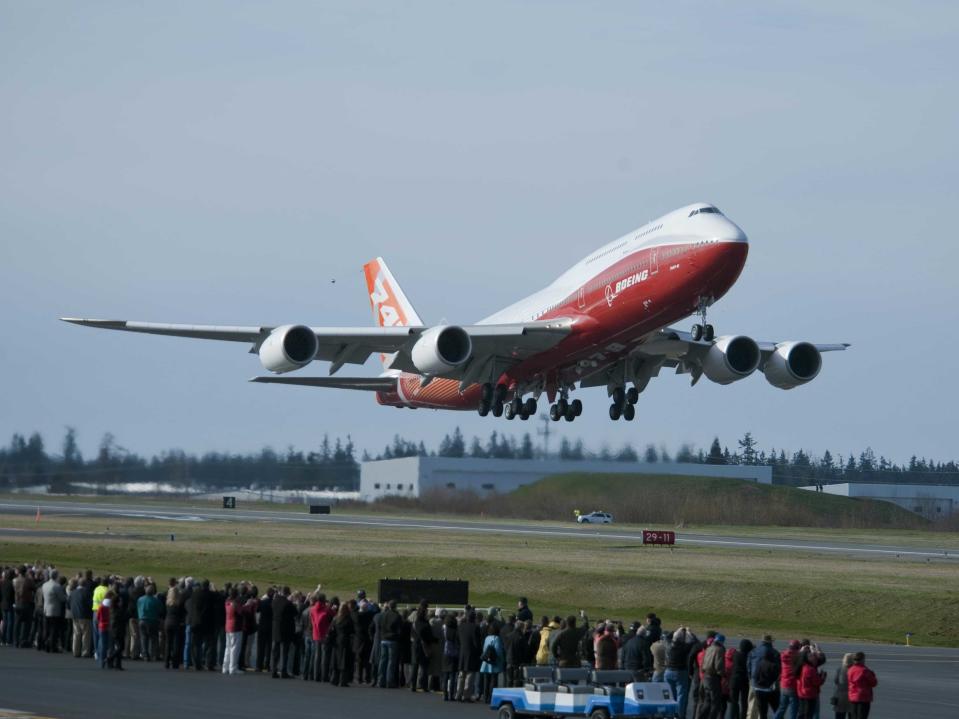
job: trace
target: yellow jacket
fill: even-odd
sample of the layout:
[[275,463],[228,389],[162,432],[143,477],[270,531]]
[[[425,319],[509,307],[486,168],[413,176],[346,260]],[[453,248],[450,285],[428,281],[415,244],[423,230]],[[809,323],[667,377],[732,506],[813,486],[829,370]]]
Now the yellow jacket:
[[551,655],[549,645],[549,638],[553,632],[559,631],[560,626],[552,620],[549,624],[541,628],[540,633],[540,639],[535,659],[538,666],[546,666],[550,664]]
[[93,596],[92,608],[94,612],[98,611],[101,603],[107,592],[108,588],[102,585],[99,585],[94,589]]

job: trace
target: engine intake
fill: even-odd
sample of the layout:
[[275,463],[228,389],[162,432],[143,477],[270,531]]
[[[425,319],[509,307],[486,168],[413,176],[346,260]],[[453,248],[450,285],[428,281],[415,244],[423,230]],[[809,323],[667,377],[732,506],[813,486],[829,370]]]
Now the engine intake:
[[752,374],[759,366],[761,355],[758,345],[754,340],[746,336],[726,336],[718,339],[709,349],[703,362],[703,372],[711,381],[725,385],[742,379]]
[[768,358],[763,369],[767,381],[774,386],[783,389],[791,389],[811,381],[819,374],[822,364],[821,353],[813,344],[806,342],[787,342],[778,344],[776,350]]
[[469,335],[463,328],[456,326],[437,326],[423,332],[412,348],[411,359],[416,368],[425,375],[439,375],[464,364],[472,356],[472,343]]
[[262,344],[259,350],[260,360],[265,369],[278,374],[302,368],[311,362],[316,356],[318,349],[318,341],[316,335],[309,327],[301,325],[286,325],[274,329]]

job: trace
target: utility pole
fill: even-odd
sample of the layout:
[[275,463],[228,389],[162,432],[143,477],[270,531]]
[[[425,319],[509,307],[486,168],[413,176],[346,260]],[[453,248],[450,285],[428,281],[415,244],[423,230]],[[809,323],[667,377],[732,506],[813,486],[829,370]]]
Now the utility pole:
[[543,428],[537,430],[537,434],[543,437],[543,459],[549,459],[549,443],[550,427],[551,421],[549,417],[546,413],[540,413],[539,418],[544,424]]

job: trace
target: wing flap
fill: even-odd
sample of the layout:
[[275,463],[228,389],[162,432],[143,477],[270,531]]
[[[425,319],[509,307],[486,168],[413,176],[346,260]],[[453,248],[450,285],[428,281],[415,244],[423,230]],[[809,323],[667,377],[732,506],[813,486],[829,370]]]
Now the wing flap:
[[283,377],[259,376],[250,379],[249,382],[262,383],[308,386],[312,387],[372,391],[395,391],[397,381],[395,377],[297,377]]

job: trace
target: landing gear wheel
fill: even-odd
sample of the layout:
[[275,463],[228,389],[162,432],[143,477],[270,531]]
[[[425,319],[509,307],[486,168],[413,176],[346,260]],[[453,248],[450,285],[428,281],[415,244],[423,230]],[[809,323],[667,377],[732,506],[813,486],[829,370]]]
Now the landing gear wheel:
[[499,402],[494,402],[491,408],[491,412],[494,417],[501,417],[504,413],[504,407],[503,403]]
[[523,403],[521,399],[517,397],[513,397],[515,398],[509,403],[512,407],[513,412],[514,416],[519,415],[523,408]]
[[715,332],[713,326],[710,324],[705,324],[703,331],[703,340],[707,342],[712,342],[715,336]]
[[521,420],[525,421],[529,419],[530,415],[526,410],[525,406],[525,404],[523,408],[518,415]]
[[507,420],[513,420],[516,415],[516,411],[512,402],[504,404],[503,414]]
[[635,406],[632,404],[626,404],[623,408],[622,413],[623,419],[627,421],[632,421],[635,416]]
[[619,419],[621,415],[621,410],[619,404],[612,404],[609,408],[609,415],[610,419],[615,421]]
[[581,400],[575,399],[570,403],[569,408],[574,414],[577,417],[581,415],[583,410],[583,405]]
[[612,393],[612,400],[615,405],[622,407],[625,401],[626,394],[623,387],[616,387]]
[[481,401],[488,405],[492,403],[494,391],[492,384],[487,382],[481,385]]
[[551,420],[555,422],[560,420],[563,415],[559,410],[559,408],[556,404],[552,404],[549,409],[549,415]]
[[639,395],[639,390],[635,387],[630,387],[626,393],[626,397],[627,403],[631,405],[635,405],[638,401]]
[[565,420],[568,422],[572,422],[575,420],[576,416],[572,409],[573,408],[568,408],[564,416]]
[[479,403],[478,409],[478,413],[482,418],[488,415],[491,409],[491,407],[488,401],[484,400]]
[[696,324],[692,326],[691,332],[691,336],[693,341],[698,341],[702,339],[703,333],[703,329],[702,325]]
[[535,398],[528,398],[525,403],[525,409],[526,413],[530,416],[535,416],[537,409],[537,402]]
[[560,414],[565,416],[569,408],[569,402],[565,398],[561,398],[557,403],[557,405]]
[[498,384],[494,390],[494,397],[493,395],[494,404],[499,403],[504,403],[506,396],[508,392],[508,387],[504,384]]

